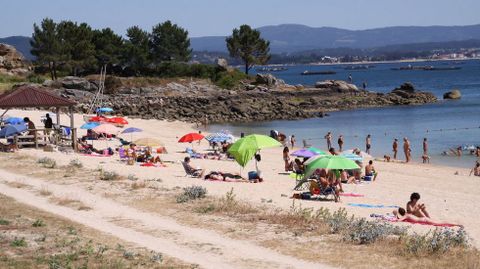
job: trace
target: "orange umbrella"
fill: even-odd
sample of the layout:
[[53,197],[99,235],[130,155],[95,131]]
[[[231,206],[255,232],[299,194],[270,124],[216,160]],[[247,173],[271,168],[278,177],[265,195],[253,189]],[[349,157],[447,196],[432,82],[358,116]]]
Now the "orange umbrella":
[[204,136],[198,133],[190,133],[181,137],[178,142],[180,143],[184,143],[196,141],[201,140],[205,137]]
[[113,118],[109,118],[108,117],[107,122],[117,125],[127,125],[128,123],[128,121],[121,117],[111,117]]

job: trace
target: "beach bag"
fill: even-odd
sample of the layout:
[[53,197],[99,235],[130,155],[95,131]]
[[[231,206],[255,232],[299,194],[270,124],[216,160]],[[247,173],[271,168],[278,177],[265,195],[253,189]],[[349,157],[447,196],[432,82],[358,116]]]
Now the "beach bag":
[[249,180],[253,180],[258,179],[258,175],[256,171],[252,171],[248,172],[248,178]]

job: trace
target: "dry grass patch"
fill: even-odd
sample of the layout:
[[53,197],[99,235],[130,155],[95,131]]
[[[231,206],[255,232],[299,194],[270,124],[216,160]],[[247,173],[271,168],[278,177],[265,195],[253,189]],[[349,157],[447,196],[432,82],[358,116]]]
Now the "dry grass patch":
[[70,198],[68,197],[54,197],[50,198],[50,201],[56,203],[56,204],[61,206],[65,206],[79,210],[82,210],[87,211],[92,209],[92,208],[86,205],[79,200]]
[[16,188],[26,188],[31,186],[29,185],[19,181],[14,181],[10,182],[4,181],[5,183],[6,184],[11,187]]
[[27,268],[195,268],[195,266],[183,263],[157,252],[153,252],[143,248],[139,248],[128,243],[59,217],[19,203],[8,197],[0,195],[0,215],[3,220],[2,233],[0,237],[0,268],[20,269]]
[[146,187],[146,182],[143,180],[138,180],[134,182],[131,185],[131,189],[135,190],[140,189],[142,189]]
[[47,188],[49,187],[43,186],[42,186],[39,192],[40,194],[40,195],[44,196],[48,196],[52,195],[52,192]]

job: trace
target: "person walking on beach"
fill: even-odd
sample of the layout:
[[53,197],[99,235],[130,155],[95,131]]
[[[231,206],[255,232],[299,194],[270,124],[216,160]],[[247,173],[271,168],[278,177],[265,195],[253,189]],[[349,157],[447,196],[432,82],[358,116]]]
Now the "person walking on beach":
[[410,142],[409,142],[407,137],[406,137],[402,140],[404,140],[403,149],[404,147],[404,152],[406,160],[406,163],[410,162],[411,158],[411,153]]
[[371,144],[371,136],[369,133],[366,138],[366,153],[369,154],[370,154]]
[[290,140],[290,142],[292,149],[294,148],[296,141],[295,135],[291,135]]
[[398,140],[399,139],[395,138],[392,146],[394,155],[393,157],[395,161],[397,159],[398,147]]
[[342,152],[343,150],[343,143],[344,145],[343,135],[339,135],[338,140],[339,152]]
[[325,135],[324,139],[325,138],[327,142],[327,149],[330,149],[332,146],[331,142],[332,138],[332,134],[333,133],[329,132]]

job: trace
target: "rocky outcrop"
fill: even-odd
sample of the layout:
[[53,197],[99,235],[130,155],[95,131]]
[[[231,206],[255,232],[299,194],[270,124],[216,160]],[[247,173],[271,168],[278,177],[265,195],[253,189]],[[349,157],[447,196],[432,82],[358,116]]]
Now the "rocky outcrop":
[[19,75],[21,76],[26,75],[31,72],[32,68],[31,64],[25,59],[21,53],[16,50],[13,46],[1,43],[0,44],[0,74],[13,75]]
[[458,90],[454,90],[447,92],[443,94],[443,99],[451,99],[455,100],[457,99],[461,99],[461,92]]
[[320,81],[315,83],[315,88],[322,89],[328,89],[339,92],[353,92],[358,91],[358,89],[355,84],[350,84],[344,81],[338,80],[327,80],[323,81]]
[[[193,122],[201,120],[206,114],[211,122],[240,122],[290,119],[288,120],[323,116],[330,111],[398,105],[411,105],[435,102],[436,98],[432,94],[415,90],[413,86],[403,85],[387,94],[358,90],[346,84],[338,83],[332,88],[295,87],[291,88],[255,85],[247,84],[252,86],[253,90],[228,90],[222,89],[206,81],[177,80],[166,84],[146,87],[121,87],[112,94],[105,95],[103,102],[106,106],[111,106],[120,114],[148,119],[152,118]],[[80,112],[85,112],[94,94],[90,91],[78,89],[68,89],[63,86],[56,90],[63,96],[76,100],[79,104],[76,109]],[[267,76],[267,82],[271,77]],[[268,83],[272,86],[276,83]]]
[[256,84],[264,85],[268,87],[276,87],[285,85],[285,82],[282,80],[277,78],[271,74],[257,74],[255,80]]
[[67,89],[74,89],[86,91],[93,91],[97,90],[97,87],[89,81],[87,79],[73,76],[68,76],[59,80],[58,83],[61,83],[62,86]]

